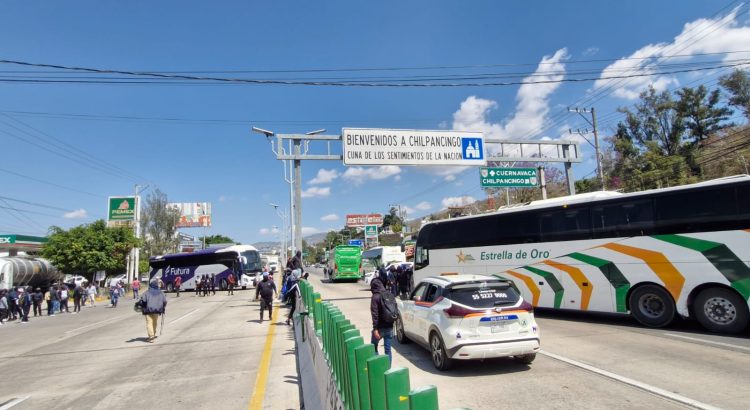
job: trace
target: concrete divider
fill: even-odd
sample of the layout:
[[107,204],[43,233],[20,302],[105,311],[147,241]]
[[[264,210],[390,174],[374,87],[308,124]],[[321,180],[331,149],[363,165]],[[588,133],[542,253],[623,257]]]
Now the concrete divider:
[[436,386],[428,386],[411,390],[408,368],[390,369],[390,361],[387,356],[375,354],[374,346],[365,342],[369,336],[361,334],[340,309],[329,302],[323,301],[308,282],[300,280],[301,297],[297,299],[297,313],[294,318],[296,340],[304,406],[309,409],[386,410],[438,410],[438,395]]

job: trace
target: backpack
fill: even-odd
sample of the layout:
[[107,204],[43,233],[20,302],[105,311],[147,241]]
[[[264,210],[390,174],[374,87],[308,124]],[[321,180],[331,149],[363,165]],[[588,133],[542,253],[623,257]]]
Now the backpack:
[[397,303],[395,298],[391,292],[386,290],[386,291],[381,292],[381,304],[383,308],[384,316],[386,322],[395,322],[398,317],[398,308]]
[[28,294],[24,293],[19,299],[19,305],[23,307],[28,306],[30,303],[30,298]]

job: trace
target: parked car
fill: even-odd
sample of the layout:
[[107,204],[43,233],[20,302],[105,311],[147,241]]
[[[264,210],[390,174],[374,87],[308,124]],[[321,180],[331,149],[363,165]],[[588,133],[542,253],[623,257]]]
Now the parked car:
[[121,281],[126,284],[127,284],[127,276],[126,274],[116,275],[118,276],[109,277],[105,282],[106,286],[113,286],[117,284],[117,283]]
[[70,285],[70,284],[74,284],[75,286],[79,286],[83,283],[88,281],[87,280],[84,276],[78,275],[66,275],[64,279],[64,283]]
[[396,337],[400,343],[417,342],[429,350],[434,366],[441,371],[450,368],[454,360],[465,360],[512,356],[516,360],[525,364],[532,364],[540,347],[540,330],[534,318],[532,305],[525,301],[510,281],[483,275],[447,275],[436,277],[428,277],[419,282],[408,300],[398,300],[399,316],[395,323]]

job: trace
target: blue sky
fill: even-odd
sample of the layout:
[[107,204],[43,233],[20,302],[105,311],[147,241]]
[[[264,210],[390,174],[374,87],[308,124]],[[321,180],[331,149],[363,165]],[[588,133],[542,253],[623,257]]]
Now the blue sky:
[[[131,194],[135,183],[159,188],[174,202],[213,202],[213,226],[207,233],[227,235],[244,243],[278,239],[272,228],[281,224],[269,202],[289,206],[289,188],[265,138],[249,131],[252,125],[282,133],[301,133],[321,128],[338,135],[343,127],[470,130],[501,138],[546,139],[569,138],[566,129],[586,126],[576,115],[565,113],[569,105],[595,106],[601,120],[601,135],[610,136],[618,118],[616,107],[631,105],[635,96],[650,83],[661,89],[700,84],[712,85],[728,68],[690,73],[644,77],[631,80],[449,88],[365,88],[286,85],[226,85],[186,84],[142,85],[0,83],[0,210],[0,233],[44,234],[51,224],[66,228],[106,217],[106,196]],[[715,61],[717,65],[747,57],[750,43],[749,6],[736,1],[550,2],[446,1],[376,2],[328,1],[317,2],[59,1],[4,1],[0,3],[0,59],[116,70],[186,72],[222,77],[287,79],[428,76],[512,72],[528,79],[592,78],[633,71],[634,58],[648,57],[667,64]],[[341,228],[346,213],[386,212],[389,204],[399,203],[415,218],[459,202],[484,198],[475,169],[394,167],[345,167],[337,161],[303,163],[303,224],[305,234]],[[0,80],[64,74],[0,63]],[[576,178],[593,175],[594,161],[590,147],[583,143],[586,160],[573,168]],[[418,70],[289,72],[295,70],[422,67]],[[232,70],[273,72],[225,73]],[[200,229],[185,232],[203,235]]]

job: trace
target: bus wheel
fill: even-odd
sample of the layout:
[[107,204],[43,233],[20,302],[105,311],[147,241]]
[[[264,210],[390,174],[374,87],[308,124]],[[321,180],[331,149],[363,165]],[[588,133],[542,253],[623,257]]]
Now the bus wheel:
[[167,292],[173,292],[174,290],[173,282],[172,284],[171,282],[167,284],[166,287]]
[[222,279],[220,283],[220,288],[222,291],[227,290],[228,286],[227,280],[226,279]]
[[642,324],[649,327],[664,327],[670,324],[674,319],[676,310],[674,301],[669,293],[659,286],[651,285],[644,285],[634,290],[631,294],[629,300],[631,315]]
[[748,306],[740,296],[731,290],[722,288],[708,288],[699,293],[694,302],[693,308],[697,321],[705,328],[714,332],[729,333],[733,334],[741,332],[747,327],[750,316],[748,310]]

